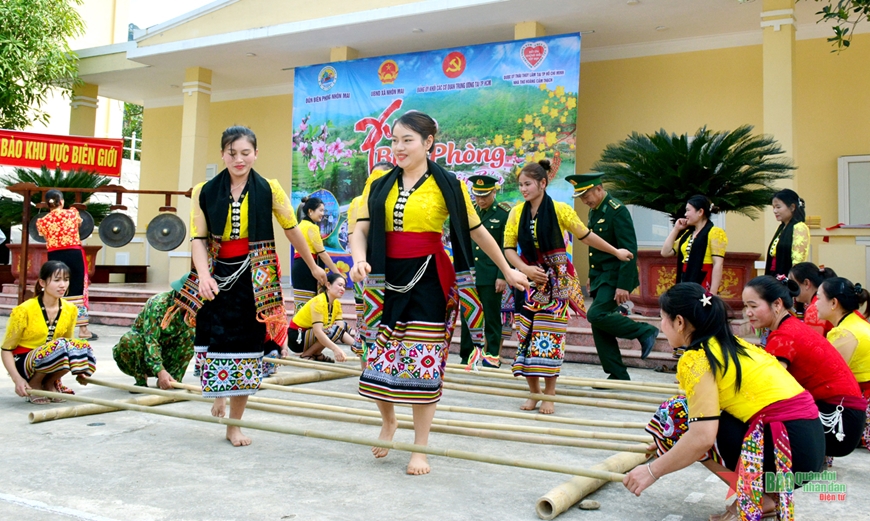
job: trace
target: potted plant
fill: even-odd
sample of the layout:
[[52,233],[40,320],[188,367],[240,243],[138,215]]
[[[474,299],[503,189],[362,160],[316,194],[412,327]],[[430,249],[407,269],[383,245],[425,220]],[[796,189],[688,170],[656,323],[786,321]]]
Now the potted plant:
[[[731,131],[713,132],[702,126],[693,136],[669,133],[663,130],[647,135],[634,132],[625,140],[607,146],[593,168],[602,173],[612,195],[626,204],[636,205],[668,214],[672,223],[684,216],[686,200],[694,194],[707,195],[723,211],[743,214],[755,219],[769,204],[776,189],[773,185],[777,180],[789,178],[794,167],[782,155],[784,151],[772,137],[752,134],[753,126],[745,125]],[[662,258],[658,250],[641,250],[638,256],[641,283],[640,292],[631,297],[640,313],[657,313],[659,295],[674,284],[676,269],[674,260]],[[727,252],[720,295],[735,309],[742,307],[741,296],[743,286],[752,275],[759,254]]]
[[[20,168],[16,168],[12,175],[0,180],[0,185],[6,187],[19,183],[32,183],[40,187],[48,187],[60,189],[64,196],[65,207],[69,207],[76,203],[75,192],[63,192],[63,188],[98,188],[109,184],[111,180],[84,170],[77,170],[65,172],[59,169],[52,171],[43,165],[39,171]],[[0,227],[4,228],[22,224],[24,201],[5,197],[0,199]],[[45,245],[31,241],[28,250],[27,277],[29,283],[35,282],[40,266],[48,259]],[[89,203],[92,193],[81,193],[81,203],[87,205],[87,210],[94,219],[94,224],[98,225],[110,211],[110,205],[105,203]],[[95,265],[95,255],[101,246],[85,246],[89,264],[89,275],[93,276]],[[21,244],[7,245],[12,253],[12,277],[17,279],[18,252]],[[36,206],[42,199],[42,193],[33,194],[29,202],[31,218],[35,218],[38,210]],[[23,229],[21,233],[27,233],[27,229]]]

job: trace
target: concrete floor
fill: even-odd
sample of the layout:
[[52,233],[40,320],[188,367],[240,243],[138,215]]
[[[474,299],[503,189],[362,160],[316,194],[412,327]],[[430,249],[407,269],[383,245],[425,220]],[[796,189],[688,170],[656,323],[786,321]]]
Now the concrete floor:
[[[224,426],[126,411],[29,425],[26,414],[38,408],[15,396],[9,377],[0,378],[0,406],[4,444],[0,466],[0,520],[122,520],[126,521],[239,520],[535,520],[534,501],[570,476],[440,457],[430,457],[433,473],[418,478],[403,474],[409,454],[394,451],[385,459],[375,460],[364,446],[248,430],[255,443],[247,448],[233,448],[223,438]],[[697,463],[687,469],[663,478],[637,499],[617,483],[608,484],[590,497],[603,505],[599,511],[581,511],[575,507],[560,516],[560,520],[622,521],[633,520],[699,521],[723,510],[727,487]],[[837,482],[847,485],[845,501],[823,502],[816,493],[796,492],[796,519],[803,520],[867,519],[870,511],[867,472],[870,468],[870,452],[863,449],[836,461]],[[429,445],[589,468],[613,454],[607,451],[535,445],[432,433]],[[245,419],[364,437],[377,437],[379,427],[248,411]],[[111,357],[111,348],[125,329],[107,326],[92,326],[101,337],[94,345],[99,367],[95,377],[129,384],[133,380],[120,373]],[[516,411],[520,400],[447,390],[441,403]],[[625,421],[646,421],[649,414],[557,404],[557,415]],[[259,395],[376,410],[374,404],[261,390]],[[129,393],[104,387],[81,387],[69,378],[67,383],[81,395],[109,399],[129,399]],[[305,385],[314,388],[356,393],[356,380],[352,378]],[[600,366],[566,363],[563,375],[601,377]],[[524,423],[520,420],[439,412],[435,417],[506,423]],[[672,382],[674,376],[631,368],[634,380]],[[209,414],[207,404],[189,402],[161,406],[194,414]],[[399,430],[396,441],[413,442],[412,431]],[[565,427],[559,424],[535,422],[537,426]],[[190,374],[184,382],[197,383]]]

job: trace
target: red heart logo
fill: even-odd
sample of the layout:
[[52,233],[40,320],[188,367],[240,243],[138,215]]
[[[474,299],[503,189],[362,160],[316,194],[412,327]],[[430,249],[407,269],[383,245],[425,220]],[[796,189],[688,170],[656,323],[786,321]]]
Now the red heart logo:
[[533,70],[537,68],[545,59],[548,53],[548,47],[546,43],[540,41],[525,43],[521,48],[521,58],[528,67]]

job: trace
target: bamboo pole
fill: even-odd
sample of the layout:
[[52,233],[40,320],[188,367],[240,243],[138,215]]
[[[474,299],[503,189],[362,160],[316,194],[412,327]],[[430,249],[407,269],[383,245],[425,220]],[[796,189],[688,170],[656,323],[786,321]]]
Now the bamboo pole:
[[[593,431],[584,431],[572,429],[564,429],[493,423],[433,418],[433,424],[457,427],[528,433],[555,436],[590,439],[602,439],[620,441],[628,441],[648,444],[652,441],[650,436]],[[289,407],[308,408],[339,413],[381,418],[380,412],[375,411],[315,403],[286,400],[256,396],[251,396],[248,401]],[[199,389],[186,384],[176,384],[175,387],[195,392]],[[402,420],[413,421],[413,415],[396,414],[397,419]],[[110,387],[120,388],[111,383]]]
[[[51,398],[65,398],[71,401],[95,404],[152,414],[204,422],[299,436],[398,450],[408,452],[455,458],[494,464],[548,471],[557,473],[591,477],[620,483],[625,475],[601,470],[591,470],[580,467],[507,458],[451,449],[439,449],[427,446],[321,432],[258,422],[183,413],[167,409],[158,409],[132,404],[120,403],[77,395],[69,395],[39,390],[29,390],[29,394]],[[172,395],[172,391],[153,389],[151,393],[163,396]]]
[[[592,398],[611,399],[623,401],[631,401],[643,403],[649,403],[658,405],[662,403],[663,399],[649,396],[625,394],[626,393],[614,393],[595,391],[583,391],[572,389],[556,388],[556,395]],[[518,390],[527,390],[529,385],[519,382],[506,382],[492,379],[488,380],[464,377],[457,377],[451,374],[445,381],[469,385],[476,385],[494,388],[498,388]]]
[[[48,409],[29,413],[29,420],[31,424],[61,419],[115,412],[122,410],[116,407],[107,407],[91,405],[82,405]],[[345,378],[349,375],[326,371],[315,370],[310,372],[290,374],[280,374],[264,379],[262,381],[280,385],[293,385]],[[181,398],[158,397],[151,395],[133,398],[126,400],[121,400],[122,402],[148,406],[155,406],[175,402]],[[143,388],[131,385],[133,392],[142,392]]]
[[[575,425],[625,429],[644,429],[647,424],[640,422],[621,422],[601,420],[592,420],[580,418],[572,418],[534,413],[527,413],[495,410],[437,404],[437,411],[511,418],[527,420]],[[293,388],[261,384],[262,389],[351,400],[372,403],[371,399],[353,394],[315,389]],[[397,403],[396,406],[405,407],[411,407],[410,404]]]
[[[115,412],[121,409],[114,407],[107,407],[99,405],[79,405],[57,408],[40,410],[29,413],[28,417],[31,424],[39,423],[58,419],[62,419],[92,415],[110,412]],[[179,401],[179,397],[165,397],[153,395],[147,395],[119,401],[125,403],[129,403],[146,406],[155,406]]]
[[[680,392],[679,385],[656,382],[622,381],[564,376],[559,376],[559,383],[575,386],[588,387],[592,386],[617,390],[635,391],[659,394],[667,394],[672,395]],[[485,378],[506,379],[513,379],[517,378],[511,373],[491,368],[479,368],[476,372],[468,371],[462,365],[448,363],[445,372],[459,374],[473,375]]]
[[[540,519],[551,520],[567,510],[585,497],[603,486],[607,481],[584,477],[575,477],[551,490],[536,501],[536,512]],[[601,463],[591,468],[599,470],[622,473],[626,473],[635,467],[642,464],[647,460],[648,456],[625,452],[612,456]]]
[[[544,395],[540,393],[530,393],[522,391],[503,390],[474,385],[467,385],[443,382],[443,388],[467,392],[507,397],[512,397],[569,404],[653,413],[659,409],[655,406],[625,403],[588,398]],[[324,369],[345,374],[361,374],[361,370],[348,367],[337,367],[333,364],[325,363]],[[286,360],[282,359],[264,358],[265,361],[278,364],[310,367],[308,361]]]

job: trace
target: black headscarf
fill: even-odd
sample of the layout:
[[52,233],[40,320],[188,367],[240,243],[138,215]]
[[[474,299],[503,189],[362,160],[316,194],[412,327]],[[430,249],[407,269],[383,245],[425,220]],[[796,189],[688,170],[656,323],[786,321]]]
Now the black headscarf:
[[[565,244],[552,198],[545,192],[539,206],[536,218],[536,225],[538,249],[545,254],[565,249]],[[531,230],[531,204],[527,203],[523,207],[521,213],[517,241],[523,256],[527,261],[536,264],[544,261],[538,258],[534,237]]]
[[[792,267],[793,228],[796,223],[796,219],[792,219],[786,224],[781,223],[777,229],[766,252],[765,275],[776,276],[782,274],[787,276]],[[775,251],[775,255],[770,255],[770,246],[779,238]],[[775,258],[775,270],[772,264]]]
[[[274,234],[272,224],[272,194],[269,182],[252,169],[249,174],[247,184],[248,210],[247,214],[248,228],[248,234],[250,242],[274,240]],[[200,193],[200,206],[203,210],[208,229],[211,234],[219,236],[223,233],[229,213],[229,205],[232,201],[231,190],[231,176],[226,168],[204,185]]]

